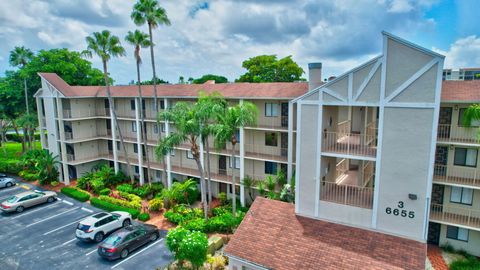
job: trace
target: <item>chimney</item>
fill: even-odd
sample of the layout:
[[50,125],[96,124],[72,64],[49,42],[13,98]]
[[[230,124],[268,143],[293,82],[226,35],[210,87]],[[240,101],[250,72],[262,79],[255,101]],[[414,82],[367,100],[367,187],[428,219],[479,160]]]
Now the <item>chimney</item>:
[[322,78],[321,74],[322,68],[322,63],[320,62],[316,62],[318,63],[310,63],[308,64],[309,82],[309,91],[310,91],[322,85]]
[[209,80],[205,82],[203,83],[205,84],[215,84],[215,80]]

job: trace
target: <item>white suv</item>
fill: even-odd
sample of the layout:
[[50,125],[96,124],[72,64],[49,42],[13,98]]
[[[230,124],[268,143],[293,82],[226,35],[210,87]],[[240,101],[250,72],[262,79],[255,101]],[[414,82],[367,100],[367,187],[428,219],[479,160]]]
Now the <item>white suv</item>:
[[97,242],[101,242],[107,234],[116,230],[120,228],[125,227],[131,225],[132,218],[130,214],[126,212],[120,211],[115,211],[110,213],[105,212],[101,212],[91,216],[79,222],[76,231],[76,237],[83,241],[88,241],[93,240]]

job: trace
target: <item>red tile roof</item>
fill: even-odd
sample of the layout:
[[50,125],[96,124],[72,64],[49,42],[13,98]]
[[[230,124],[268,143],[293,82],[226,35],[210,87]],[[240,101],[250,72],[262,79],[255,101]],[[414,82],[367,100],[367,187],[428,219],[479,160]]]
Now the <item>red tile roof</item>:
[[[197,97],[200,89],[209,93],[216,91],[220,92],[225,98],[260,98],[265,99],[269,98],[278,99],[292,99],[304,94],[308,91],[308,83],[304,82],[296,82],[292,83],[249,83],[203,84],[163,84],[157,85],[157,95],[161,97]],[[64,95],[67,97],[106,97],[105,86],[70,86],[61,78],[56,73],[39,73],[39,75],[48,81]],[[113,97],[128,97],[137,96],[137,85],[129,85],[127,86],[111,86],[111,93]],[[144,96],[153,96],[153,86],[149,85],[145,85],[141,87]]]
[[468,103],[480,102],[480,80],[462,81],[456,81],[453,80],[449,81],[443,81],[442,86],[442,90],[441,101],[444,102],[470,102]]
[[239,227],[229,242],[224,251],[228,255],[271,269],[279,270],[296,269],[374,269],[383,270],[406,269],[410,270],[425,269],[426,252],[427,248],[426,244],[403,238],[333,223],[297,216],[294,211],[294,205],[262,198],[257,198]]

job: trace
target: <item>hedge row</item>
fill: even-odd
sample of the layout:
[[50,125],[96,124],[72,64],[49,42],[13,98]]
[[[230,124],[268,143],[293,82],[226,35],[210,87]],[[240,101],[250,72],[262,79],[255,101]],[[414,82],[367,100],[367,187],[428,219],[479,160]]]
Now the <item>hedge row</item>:
[[90,199],[91,205],[103,209],[107,211],[122,211],[130,213],[132,216],[132,218],[136,219],[140,213],[140,211],[135,209],[125,207],[117,205],[107,201],[105,201],[94,197]]
[[[15,133],[9,133],[5,135],[7,136],[6,137],[7,141],[11,141],[20,142],[18,143],[22,142],[23,134],[18,135]],[[34,136],[35,140],[39,141],[40,139],[40,134],[36,133]]]
[[90,194],[87,192],[80,190],[76,188],[69,187],[65,187],[61,189],[61,192],[67,196],[75,199],[82,202],[88,201],[90,198]]

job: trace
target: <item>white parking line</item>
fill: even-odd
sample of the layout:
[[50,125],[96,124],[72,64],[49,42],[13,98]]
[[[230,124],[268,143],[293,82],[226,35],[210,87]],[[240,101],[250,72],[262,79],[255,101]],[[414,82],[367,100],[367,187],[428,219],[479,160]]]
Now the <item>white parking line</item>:
[[20,188],[19,186],[15,186],[15,187],[8,188],[4,188],[0,190],[0,194],[6,192],[16,190]]
[[65,200],[62,202],[69,205],[73,205],[73,203]]
[[65,242],[59,246],[63,246],[68,244],[78,239],[75,238],[70,240],[66,242]]
[[77,223],[83,219],[83,218],[80,219],[70,223],[57,228],[53,230],[47,232],[43,234],[44,236],[52,233],[62,229],[73,224]]
[[67,213],[78,209],[79,208],[75,208],[68,210],[55,215],[49,217],[33,223],[26,225],[26,227],[29,227],[37,224],[51,219],[56,217]]
[[90,209],[82,207],[81,210],[91,213],[95,212],[94,211]]
[[127,258],[111,267],[111,269],[113,269],[123,263],[136,256],[142,252],[146,250],[163,241],[165,239],[161,239],[152,244],[139,251],[133,255]]
[[58,205],[58,204],[54,202],[55,203],[51,203],[53,204],[45,207],[41,207],[37,209],[33,210],[17,215],[11,219],[16,219],[29,214],[42,210],[46,209],[51,208]]
[[86,256],[87,256],[95,252],[95,250],[96,252],[98,248],[95,249],[87,253]]

